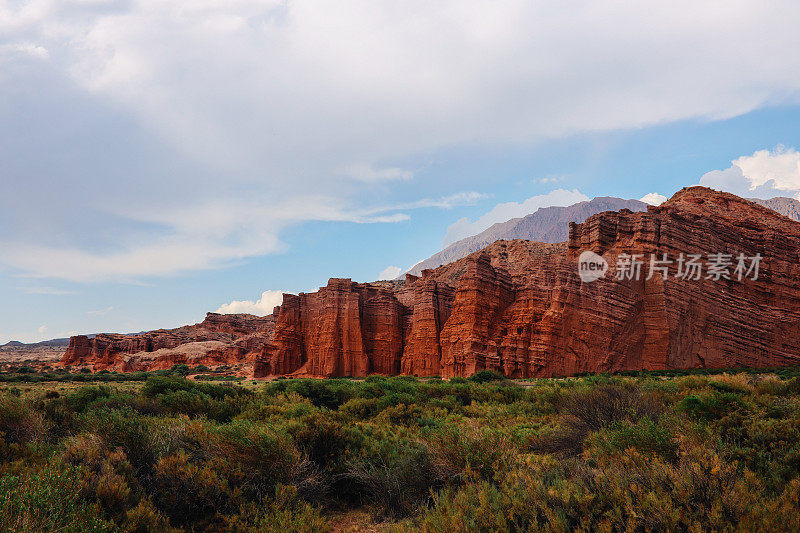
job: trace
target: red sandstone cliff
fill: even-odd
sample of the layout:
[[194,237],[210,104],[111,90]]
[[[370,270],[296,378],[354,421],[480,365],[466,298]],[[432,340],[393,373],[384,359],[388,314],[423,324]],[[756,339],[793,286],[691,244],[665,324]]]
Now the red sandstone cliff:
[[[696,187],[681,190],[663,205],[636,213],[626,210],[596,214],[581,224],[570,224],[568,243],[552,245],[519,240],[499,241],[457,262],[396,282],[362,284],[335,278],[315,293],[284,296],[283,303],[271,317],[228,318],[212,314],[200,325],[133,336],[101,335],[94,339],[74,337],[64,358],[64,364],[93,364],[96,369],[116,365],[125,368],[168,367],[181,348],[216,341],[199,360],[249,363],[256,377],[285,374],[312,376],[364,376],[371,373],[458,376],[489,368],[511,377],[554,376],[590,371],[800,364],[800,224],[758,205],[729,194]],[[675,259],[681,254],[762,255],[759,279],[682,280],[675,276],[677,265],[671,265],[667,279],[658,274],[648,279],[616,279],[616,264],[620,254],[641,254],[646,262],[652,252]],[[601,254],[611,266],[606,276],[594,282],[582,282],[577,271],[577,256],[585,249]],[[164,357],[147,358],[165,348]]]

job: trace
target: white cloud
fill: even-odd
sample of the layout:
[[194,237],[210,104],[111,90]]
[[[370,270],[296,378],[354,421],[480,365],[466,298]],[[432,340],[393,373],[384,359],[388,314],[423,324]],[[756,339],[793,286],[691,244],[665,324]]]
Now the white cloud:
[[2,61],[3,57],[10,58],[24,56],[42,60],[49,58],[49,51],[44,47],[28,42],[23,42],[21,43],[13,43],[0,46],[0,64]]
[[395,266],[388,266],[379,274],[377,280],[392,280],[399,276],[402,271],[402,268]]
[[261,316],[272,314],[274,307],[281,305],[283,300],[283,291],[268,290],[263,292],[261,296],[257,301],[247,300],[235,300],[221,306],[216,311],[217,313],[228,314],[251,314]]
[[134,283],[144,276],[168,276],[187,271],[218,268],[231,265],[244,259],[281,251],[287,246],[278,237],[280,230],[290,225],[309,220],[360,223],[397,223],[411,218],[405,211],[427,208],[449,209],[456,206],[473,204],[488,196],[472,191],[466,191],[440,198],[368,208],[348,208],[332,196],[303,196],[277,203],[250,199],[233,201],[222,200],[184,207],[179,204],[166,209],[137,205],[117,208],[117,213],[129,220],[158,225],[170,232],[163,237],[108,252],[84,250],[76,247],[19,243],[0,245],[0,262],[14,267],[35,278],[56,278],[79,282],[94,282],[113,281]]
[[358,164],[349,166],[342,171],[343,174],[359,181],[368,182],[399,180],[410,180],[413,176],[413,172],[399,168],[393,167],[383,168],[377,169],[370,165],[362,164]]
[[569,178],[569,174],[549,174],[541,178],[530,180],[534,183],[541,184],[553,184],[558,182],[563,181]]
[[[15,195],[0,200],[0,264],[28,275],[84,281],[120,281],[217,267],[284,249],[279,236],[289,226],[309,220],[344,220],[363,223],[402,221],[409,214],[371,208],[363,201],[415,177],[404,162],[458,146],[493,146],[532,142],[584,132],[637,128],[691,118],[714,120],[733,116],[766,106],[796,101],[800,85],[800,33],[796,29],[800,3],[740,1],[720,12],[718,5],[687,0],[621,4],[616,1],[579,0],[566,8],[555,4],[509,0],[487,3],[475,0],[302,2],[278,0],[139,1],[135,2],[21,2],[0,6],[0,107],[4,153],[16,154],[3,173]],[[37,223],[30,223],[30,205],[37,205]],[[309,200],[309,190],[325,201]]]
[[457,206],[463,206],[474,205],[479,201],[488,198],[488,195],[472,191],[466,191],[457,193],[436,199],[427,198],[407,203],[403,203],[392,206],[379,208],[376,212],[399,210],[408,210],[426,208],[431,208],[450,209]]
[[769,184],[773,187],[780,190],[800,190],[800,153],[793,148],[787,148],[783,146],[779,146],[772,150],[758,150],[751,156],[743,156],[733,161],[733,165],[739,167],[750,182],[753,189]]
[[520,203],[512,202],[498,204],[491,210],[474,221],[471,221],[467,218],[462,218],[448,227],[441,246],[444,248],[457,241],[469,236],[475,235],[487,229],[495,223],[504,222],[513,218],[523,217],[543,207],[554,206],[566,206],[589,200],[587,196],[575,189],[571,191],[563,189],[557,189],[545,194],[531,197]]
[[79,293],[76,291],[66,290],[49,287],[45,286],[43,287],[32,287],[24,289],[26,293],[30,294],[43,295],[75,295]]
[[708,172],[701,177],[699,184],[716,189],[730,192],[744,197],[769,198],[777,196],[789,196],[800,198],[800,154],[797,150],[779,145],[772,150],[759,150],[748,156],[742,156],[732,161],[732,165],[726,169]]
[[653,192],[647,194],[641,198],[640,197],[640,201],[652,205],[657,206],[661,204],[667,200],[667,197],[658,193]]
[[46,325],[42,325],[36,330],[40,333],[38,334],[44,334],[47,332],[48,328]]
[[89,316],[90,315],[102,316],[107,314],[113,311],[114,307],[113,306],[109,306],[103,309],[86,311]]

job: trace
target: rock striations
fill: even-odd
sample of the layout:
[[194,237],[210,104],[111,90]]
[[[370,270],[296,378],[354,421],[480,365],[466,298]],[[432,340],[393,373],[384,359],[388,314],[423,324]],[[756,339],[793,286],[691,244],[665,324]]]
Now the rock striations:
[[90,339],[86,336],[71,336],[69,345],[61,361],[65,365],[92,366],[95,370],[114,369],[125,371],[168,369],[175,364],[206,365],[236,364],[248,361],[252,363],[266,344],[272,340],[276,319],[274,315],[259,317],[251,315],[226,315],[209,313],[202,323],[169,330],[157,330],[135,335],[109,334],[99,334]]
[[[372,373],[454,377],[489,369],[517,378],[603,371],[800,364],[800,223],[739,197],[694,186],[678,192],[667,202],[644,212],[612,211],[596,214],[580,224],[570,223],[568,243],[546,244],[522,240],[499,241],[456,262],[399,281],[362,284],[336,278],[313,294],[285,295],[282,305],[269,317],[209,314],[202,324],[129,336],[73,337],[62,363],[125,370],[167,368],[175,363],[244,364],[258,377],[292,374],[298,376],[364,376]],[[729,279],[708,277],[705,270],[698,280],[679,278],[680,258],[699,253],[708,267],[708,253],[732,256]],[[607,275],[593,282],[582,281],[577,272],[578,255],[587,249],[601,255],[609,264]],[[758,279],[738,279],[732,272],[738,255],[761,256]],[[618,260],[632,254],[642,256],[642,276],[618,276]],[[672,261],[665,272],[647,276],[651,253]]]

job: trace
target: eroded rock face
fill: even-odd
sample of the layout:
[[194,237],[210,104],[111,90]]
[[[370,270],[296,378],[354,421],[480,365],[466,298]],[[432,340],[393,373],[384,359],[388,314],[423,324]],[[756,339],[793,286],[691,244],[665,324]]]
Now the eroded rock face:
[[256,355],[272,338],[276,319],[274,315],[259,317],[251,315],[227,315],[208,313],[205,320],[199,324],[168,330],[157,330],[135,335],[109,334],[100,334],[90,339],[85,336],[73,336],[61,362],[65,365],[92,366],[95,370],[112,369],[127,371],[169,369],[175,364],[209,365],[232,364],[256,360]]
[[[271,317],[228,318],[236,315],[211,315],[200,325],[133,336],[74,337],[64,358],[66,364],[94,363],[95,368],[148,360],[140,354],[209,341],[222,341],[227,348],[211,350],[202,357],[251,363],[255,377],[291,374],[299,376],[364,376],[370,373],[455,376],[470,375],[483,369],[494,369],[510,377],[571,375],[580,372],[680,368],[784,365],[800,363],[800,224],[758,205],[729,194],[696,187],[682,190],[667,202],[646,212],[607,212],[594,215],[581,224],[570,224],[568,244],[545,244],[519,240],[499,241],[459,261],[400,281],[359,284],[347,279],[334,279],[315,293],[284,296],[284,302]],[[639,254],[646,263],[652,253],[675,260],[682,254],[762,255],[758,279],[683,280],[676,276],[677,264],[669,265],[666,280],[659,273],[648,278],[646,264],[639,279],[617,279],[617,262],[622,254]],[[593,250],[611,265],[605,277],[586,283],[578,276],[577,257],[583,250]]]

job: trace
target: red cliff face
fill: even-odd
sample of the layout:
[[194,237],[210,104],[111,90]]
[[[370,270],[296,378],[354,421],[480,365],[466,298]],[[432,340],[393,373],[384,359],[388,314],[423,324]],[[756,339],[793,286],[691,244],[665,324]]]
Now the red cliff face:
[[[582,224],[571,224],[569,243],[551,245],[526,241],[500,241],[457,262],[396,282],[362,284],[335,278],[314,294],[285,295],[283,304],[269,317],[227,318],[235,315],[211,315],[200,325],[133,336],[101,335],[93,339],[74,337],[64,358],[66,364],[92,364],[98,369],[134,359],[148,361],[142,354],[218,341],[227,347],[208,351],[218,359],[252,363],[255,377],[288,374],[303,376],[364,376],[370,373],[455,376],[470,375],[483,369],[494,369],[510,377],[553,376],[595,371],[800,364],[800,224],[736,196],[695,186],[677,193],[670,201],[639,214],[627,211],[599,213]],[[676,277],[679,255],[712,253],[762,255],[758,279],[711,279],[687,280]],[[577,257],[586,249],[604,257],[611,267],[605,277],[586,283],[578,276]],[[640,279],[617,279],[617,262],[622,254],[640,254],[644,263]],[[650,254],[672,258],[666,280],[658,273],[646,279]]]
[[401,370],[403,374],[422,376],[441,376],[441,366],[442,350],[441,333],[451,314],[455,292],[449,284],[437,281],[430,276],[430,271],[426,271],[423,279],[408,275],[406,281],[407,290],[400,296],[407,309],[404,320],[405,344],[401,361]]

